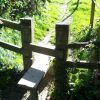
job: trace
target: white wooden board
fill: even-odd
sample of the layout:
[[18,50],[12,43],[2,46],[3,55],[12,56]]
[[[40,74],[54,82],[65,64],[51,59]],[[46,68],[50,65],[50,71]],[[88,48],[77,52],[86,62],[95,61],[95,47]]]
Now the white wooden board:
[[18,83],[18,85],[22,86],[26,88],[36,89],[42,78],[43,78],[49,67],[49,56],[41,54],[37,54],[35,60],[35,61],[31,67],[29,69],[20,80]]

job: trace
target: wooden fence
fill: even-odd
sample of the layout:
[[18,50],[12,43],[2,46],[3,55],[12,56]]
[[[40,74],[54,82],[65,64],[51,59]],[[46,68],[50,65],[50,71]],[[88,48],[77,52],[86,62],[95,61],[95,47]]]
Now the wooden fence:
[[40,53],[52,56],[59,56],[63,55],[59,52],[59,50],[52,49],[44,47],[41,47],[33,44],[32,42],[34,38],[32,35],[34,35],[34,24],[33,26],[34,22],[33,19],[29,18],[24,18],[20,19],[20,23],[18,23],[7,20],[0,18],[0,19],[2,22],[1,26],[2,24],[2,26],[6,27],[20,31],[21,31],[21,35],[22,47],[21,47],[14,45],[13,45],[9,43],[3,42],[5,41],[0,41],[0,46],[6,49],[19,53],[23,55],[23,61],[24,69],[27,70],[32,64],[32,51],[39,53]]
[[[67,49],[77,49],[82,47],[84,48],[90,43],[88,42],[76,42],[68,44],[69,29],[69,25],[66,23],[60,23],[56,25],[56,45],[55,49],[43,47],[41,46],[34,45],[32,42],[34,38],[32,35],[34,34],[34,26],[33,19],[29,18],[24,18],[20,19],[20,23],[18,23],[10,21],[0,18],[0,19],[2,22],[2,26],[3,26],[14,29],[20,31],[21,31],[21,35],[22,47],[21,47],[7,43],[3,41],[0,41],[0,46],[6,49],[19,53],[23,55],[23,61],[24,69],[27,70],[32,64],[32,52],[42,53],[43,54],[61,58],[65,55],[63,52],[63,51],[67,51]],[[94,42],[92,43],[98,47],[100,47],[100,43],[98,42]],[[86,64],[86,61],[83,62]],[[81,62],[82,61],[78,62],[81,63]]]
[[[35,52],[44,54],[56,57],[58,57],[63,58],[61,57],[65,54],[62,51],[73,48],[74,49],[81,48],[79,47],[84,47],[88,44],[90,43],[88,42],[79,42],[68,44],[69,28],[69,23],[60,23],[56,25],[56,45],[55,49],[48,48],[44,47],[42,47],[35,45],[32,43],[34,38],[33,36],[34,34],[34,26],[33,19],[31,18],[22,18],[20,19],[20,23],[18,23],[11,21],[0,18],[1,22],[0,23],[2,26],[6,27],[20,31],[21,31],[21,35],[22,47],[20,47],[7,43],[6,43],[2,41],[0,41],[0,46],[6,49],[8,49],[15,52],[19,53],[23,55],[23,61],[24,69],[27,70],[32,64],[32,51]],[[93,28],[94,13],[95,9],[95,4],[92,0],[91,7],[90,24],[91,28]],[[100,44],[95,42],[94,43],[94,44],[100,47]],[[63,33],[65,34],[62,34]]]
[[[17,46],[7,43],[0,41],[0,46],[6,49],[8,49],[15,52],[19,53],[23,55],[23,62],[24,70],[27,71],[32,65],[33,67],[32,62],[33,64],[32,57],[32,52],[42,53],[43,54],[51,56],[56,57],[56,58],[58,61],[61,60],[65,62],[68,67],[72,67],[75,64],[78,68],[82,67],[87,68],[96,68],[97,63],[95,63],[97,62],[91,62],[81,61],[74,63],[76,62],[70,61],[66,61],[68,48],[69,49],[78,49],[82,47],[84,48],[90,43],[88,42],[82,42],[70,43],[70,44],[68,43],[69,35],[69,31],[70,23],[60,23],[56,24],[56,44],[55,49],[48,48],[39,46],[33,44],[33,42],[34,36],[33,38],[34,32],[34,22],[32,18],[22,18],[20,19],[20,23],[18,23],[10,21],[3,19],[0,18],[0,19],[2,22],[2,26],[14,29],[20,31],[21,31],[21,35],[22,47]],[[33,86],[34,85],[30,86],[29,87],[29,83],[25,82],[23,82],[23,78],[19,81],[19,85],[23,85],[25,87],[34,88],[34,87],[37,88],[36,86],[38,86],[38,85],[40,81],[43,76],[43,74],[40,79],[39,77],[38,83],[35,84],[37,85],[33,87]],[[93,44],[99,47],[100,47],[100,43],[96,42],[93,42]],[[31,81],[33,84],[35,83],[33,83],[34,79],[30,79],[30,83]],[[25,79],[25,77],[29,76],[26,74],[24,77],[24,81]],[[99,65],[100,63],[100,62],[98,62]],[[34,76],[37,77],[37,75]],[[27,84],[24,84],[25,83]]]
[[[36,69],[36,67],[33,67],[37,64],[33,64],[32,65],[33,61],[32,53],[35,52],[51,56],[55,57],[58,61],[62,61],[66,63],[67,67],[71,67],[75,64],[78,68],[84,67],[82,68],[90,68],[88,69],[96,68],[97,63],[100,67],[100,62],[95,62],[79,61],[80,62],[67,61],[68,49],[78,49],[82,47],[84,48],[90,43],[88,42],[82,42],[68,43],[69,35],[69,31],[70,23],[65,23],[63,22],[56,24],[56,43],[55,49],[45,47],[34,45],[33,41],[34,39],[33,34],[34,36],[34,20],[31,18],[21,18],[19,23],[14,22],[0,18],[0,26],[2,26],[17,30],[21,32],[21,35],[22,47],[21,47],[14,45],[1,41],[0,42],[0,46],[6,49],[22,54],[23,58],[23,63],[24,69],[26,73],[21,79],[18,83],[19,85],[25,87],[23,88],[28,88],[32,89],[32,88],[36,90],[41,80],[45,74],[47,72],[45,72],[40,68]],[[93,27],[94,12],[93,12],[95,7],[92,1],[92,5],[93,7],[91,13],[92,14],[91,17],[90,23],[92,26],[90,27]],[[38,96],[36,91],[32,96],[30,100],[37,100]],[[96,42],[94,42],[92,43],[98,47],[100,47],[100,43]],[[34,77],[30,78],[28,78],[32,76]],[[37,70],[37,74],[35,73]],[[30,75],[28,74],[31,73]],[[36,75],[39,74],[41,75]],[[28,80],[29,82],[26,81]],[[36,98],[33,97],[35,96]],[[32,92],[33,94],[33,91]]]

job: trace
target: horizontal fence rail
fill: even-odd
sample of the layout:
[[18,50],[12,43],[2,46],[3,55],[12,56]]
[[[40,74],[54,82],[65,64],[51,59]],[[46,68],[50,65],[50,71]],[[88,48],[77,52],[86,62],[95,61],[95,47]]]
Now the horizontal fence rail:
[[20,32],[21,27],[20,23],[19,23],[12,21],[0,18],[0,19],[2,22],[2,26],[3,26],[17,30],[19,30]]
[[77,48],[75,49],[79,48],[83,47],[83,48],[87,47],[85,46],[88,45],[88,42],[77,42],[69,44],[64,48],[74,48],[72,49]]
[[78,68],[82,68],[93,69],[97,69],[98,67],[99,65],[100,67],[100,62],[96,63],[98,62],[91,61],[87,62],[89,61],[74,61],[76,62],[72,61],[66,61],[66,66],[70,68],[75,68],[73,67]]
[[[1,24],[6,27],[7,27],[21,31],[22,35],[23,34],[22,36],[24,36],[22,43],[24,47],[20,47],[4,42],[1,41],[0,44],[0,46],[6,49],[8,49],[12,51],[14,51],[18,53],[25,54],[25,50],[24,50],[26,47],[26,52],[28,48],[28,51],[29,49],[31,53],[33,51],[39,53],[40,53],[51,56],[56,57],[62,57],[63,55],[64,54],[60,51],[63,50],[74,49],[78,49],[82,47],[83,48],[88,48],[90,43],[91,44],[92,44],[97,47],[100,47],[100,42],[95,42],[97,41],[93,42],[76,42],[68,44],[68,43],[65,45],[66,44],[62,45],[64,44],[59,44],[59,46],[61,49],[62,50],[53,49],[40,46],[35,45],[31,43],[31,37],[28,36],[28,31],[29,33],[30,31],[33,32],[31,31],[32,25],[31,27],[32,20],[30,19],[21,19],[21,22],[19,23],[7,20],[0,18],[0,22],[1,20],[0,24]],[[86,66],[94,66],[95,64],[96,63],[88,62],[80,62],[82,61],[75,63],[71,61],[68,61],[66,62],[68,65],[73,64],[71,65],[76,64],[79,66],[81,66],[81,65],[85,67]],[[30,37],[30,41],[27,41],[27,46],[25,41],[25,39],[29,39]],[[68,27],[68,25],[63,25],[63,27],[64,27]],[[64,30],[62,27],[62,31],[64,31]],[[24,33],[27,35],[26,37],[24,34]],[[68,30],[66,30],[66,28],[65,29],[66,31],[70,31]],[[59,25],[60,24],[56,25],[59,26]],[[30,36],[31,34],[31,33],[29,34]],[[60,27],[62,26],[61,24]],[[25,46],[24,45],[25,43]]]
[[1,41],[0,42],[0,46],[4,48],[18,53],[22,53],[22,51],[21,47],[16,46],[9,43],[8,43]]
[[[89,46],[90,42],[73,42],[75,43],[71,43],[63,46],[63,45],[60,46],[64,49],[76,49],[85,48],[89,48]],[[92,42],[90,43],[97,47],[100,47],[100,42]]]
[[44,47],[35,45],[31,43],[29,48],[33,51],[39,53],[40,53],[51,56],[55,57],[59,57],[57,56],[61,57],[63,55],[61,51],[60,53],[60,51],[55,49],[49,48]]

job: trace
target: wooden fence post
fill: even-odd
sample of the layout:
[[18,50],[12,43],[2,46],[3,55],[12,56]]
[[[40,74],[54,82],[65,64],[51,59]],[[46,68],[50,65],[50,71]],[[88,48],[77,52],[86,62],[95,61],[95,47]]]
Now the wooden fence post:
[[65,47],[64,49],[64,44],[66,46],[68,44],[69,30],[69,25],[64,23],[60,23],[56,24],[56,50],[60,50],[63,54],[61,57],[57,57],[58,60],[58,58],[64,61],[66,61],[67,53],[67,51]]
[[91,9],[90,20],[90,27],[92,31],[94,19],[95,8],[95,4],[93,0],[92,1],[91,5]]
[[69,29],[69,25],[65,23],[58,23],[56,26],[56,50],[60,50],[58,51],[62,52],[62,56],[58,57],[60,56],[56,57],[56,62],[54,67],[55,79],[55,93],[57,93],[57,100],[66,100],[66,96],[68,85],[67,87],[67,83],[68,83],[66,79],[67,79],[67,76],[65,63],[67,56],[67,51],[69,51],[65,49],[67,48],[63,48],[64,46],[64,45],[68,44]]
[[32,50],[28,47],[30,47],[30,43],[32,43],[34,37],[33,36],[33,27],[34,29],[33,24],[33,19],[31,18],[22,18],[20,19],[21,29],[21,33],[22,45],[23,57],[23,61],[24,71],[28,71],[27,70],[32,64]]
[[90,39],[91,36],[91,33],[93,29],[94,16],[95,12],[95,4],[93,0],[92,0],[91,4],[91,8],[90,19],[89,31],[87,35],[85,40],[88,41],[90,41],[91,37]]

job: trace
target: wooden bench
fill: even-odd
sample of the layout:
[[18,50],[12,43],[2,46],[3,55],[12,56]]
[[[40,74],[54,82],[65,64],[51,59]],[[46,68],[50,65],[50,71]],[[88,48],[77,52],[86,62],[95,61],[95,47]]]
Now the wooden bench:
[[33,64],[24,75],[20,80],[19,79],[18,85],[29,90],[31,90],[31,97],[30,95],[29,99],[26,100],[38,100],[38,96],[37,89],[39,85],[39,84],[47,72],[49,68],[49,65],[50,57],[46,55],[41,54],[37,54],[35,60]]

